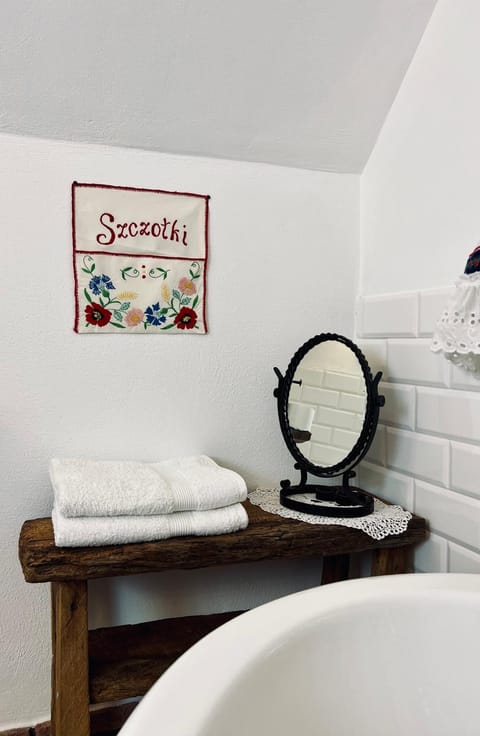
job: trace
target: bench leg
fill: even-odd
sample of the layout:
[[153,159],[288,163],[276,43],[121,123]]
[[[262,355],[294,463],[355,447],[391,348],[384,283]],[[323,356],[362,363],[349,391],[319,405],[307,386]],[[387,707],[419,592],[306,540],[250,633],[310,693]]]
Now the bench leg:
[[349,575],[350,556],[347,554],[338,554],[340,555],[325,556],[323,559],[322,584],[327,584],[340,581],[347,580]]
[[371,575],[375,576],[393,574],[399,574],[407,572],[407,547],[400,547],[396,548],[385,548],[373,550],[372,555]]
[[69,581],[52,584],[52,691],[51,714],[51,736],[90,736],[88,669],[88,630],[87,581]]

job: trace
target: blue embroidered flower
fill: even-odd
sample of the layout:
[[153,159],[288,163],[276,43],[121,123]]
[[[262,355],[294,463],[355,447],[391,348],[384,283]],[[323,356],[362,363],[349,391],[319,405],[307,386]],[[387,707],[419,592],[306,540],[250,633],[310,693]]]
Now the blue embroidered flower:
[[115,288],[109,276],[103,274],[100,276],[95,276],[91,279],[89,283],[89,287],[95,295],[101,295],[102,291],[115,289]]
[[145,311],[145,316],[147,323],[152,324],[150,325],[158,326],[166,322],[166,318],[165,314],[162,314],[161,311],[159,301],[151,306],[147,307]]

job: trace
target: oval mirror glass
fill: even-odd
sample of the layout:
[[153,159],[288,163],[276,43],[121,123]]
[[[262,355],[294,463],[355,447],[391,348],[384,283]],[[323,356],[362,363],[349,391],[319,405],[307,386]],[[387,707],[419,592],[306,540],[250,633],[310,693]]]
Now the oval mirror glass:
[[296,368],[288,394],[287,413],[288,431],[299,453],[312,464],[324,468],[334,466],[340,463],[350,454],[360,437],[365,421],[367,406],[367,385],[362,367],[354,351],[343,343],[331,338],[311,348],[303,357]]

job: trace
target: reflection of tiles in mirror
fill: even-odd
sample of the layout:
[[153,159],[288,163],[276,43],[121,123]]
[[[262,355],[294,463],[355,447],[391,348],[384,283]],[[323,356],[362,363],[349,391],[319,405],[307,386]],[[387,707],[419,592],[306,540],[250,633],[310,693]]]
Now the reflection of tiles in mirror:
[[366,402],[366,392],[365,383],[362,375],[336,371],[305,369],[296,372],[295,379],[301,379],[301,385],[293,384],[290,391],[289,400],[299,406],[314,409],[313,421],[310,427],[296,427],[311,430],[311,441],[300,446],[299,451],[316,465],[327,466],[336,464],[345,458],[357,441],[363,425]]

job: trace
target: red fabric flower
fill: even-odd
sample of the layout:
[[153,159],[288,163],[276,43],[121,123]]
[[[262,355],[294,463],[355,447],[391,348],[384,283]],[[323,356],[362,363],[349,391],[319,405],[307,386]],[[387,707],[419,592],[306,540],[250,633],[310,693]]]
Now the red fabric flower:
[[197,315],[195,311],[187,307],[182,307],[179,313],[175,316],[174,321],[178,329],[191,329],[195,327],[197,320]]
[[113,312],[111,312],[97,303],[93,302],[85,307],[85,316],[87,323],[98,326],[103,327],[109,323]]

